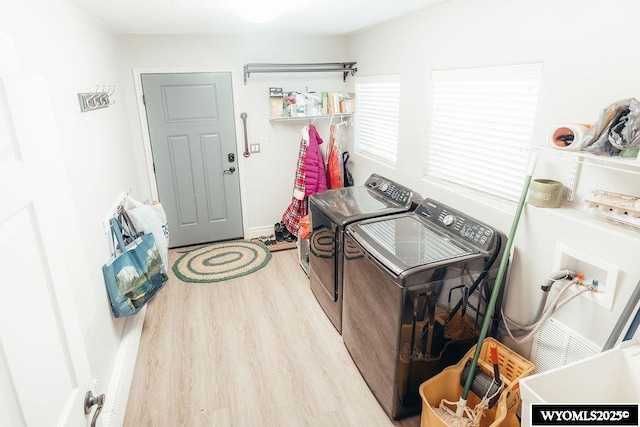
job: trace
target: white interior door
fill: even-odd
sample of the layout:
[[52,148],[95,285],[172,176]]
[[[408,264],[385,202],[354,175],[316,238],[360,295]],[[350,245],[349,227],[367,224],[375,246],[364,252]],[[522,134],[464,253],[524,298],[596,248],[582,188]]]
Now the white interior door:
[[24,79],[19,72],[17,58],[10,38],[0,35],[0,273],[0,426],[86,426],[89,421],[83,410],[85,393],[92,388],[92,379],[68,278],[68,271],[83,262],[72,257],[65,246],[64,230],[60,230],[59,219],[65,210],[58,196],[69,189],[52,163],[59,159],[49,150],[55,150],[55,138],[51,128],[52,118],[46,84],[36,79]]

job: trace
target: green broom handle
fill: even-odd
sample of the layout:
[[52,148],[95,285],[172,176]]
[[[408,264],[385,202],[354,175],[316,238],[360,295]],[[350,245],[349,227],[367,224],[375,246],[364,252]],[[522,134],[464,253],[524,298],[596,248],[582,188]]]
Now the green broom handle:
[[485,316],[480,333],[468,375],[466,379],[463,391],[461,398],[466,401],[474,379],[476,369],[482,346],[488,330],[490,322],[490,313],[493,313],[506,270],[511,249],[520,218],[525,202],[536,161],[536,157],[534,154],[530,160],[526,178],[522,190],[517,208],[505,248],[502,257],[498,272],[489,302],[485,312]]

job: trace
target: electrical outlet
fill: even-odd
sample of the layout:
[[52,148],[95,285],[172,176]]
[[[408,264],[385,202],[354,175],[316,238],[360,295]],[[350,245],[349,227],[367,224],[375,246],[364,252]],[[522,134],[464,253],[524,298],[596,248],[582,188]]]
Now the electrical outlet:
[[260,144],[250,144],[250,153],[260,153]]
[[[591,292],[585,292],[580,295],[610,311],[612,310],[614,293],[617,284],[618,268],[616,265],[590,255],[582,253],[564,244],[558,242],[556,246],[556,256],[554,266],[554,272],[566,268],[575,272],[584,274],[584,285],[590,285],[594,279],[598,282],[597,291]],[[574,285],[574,290],[577,291],[584,288]]]

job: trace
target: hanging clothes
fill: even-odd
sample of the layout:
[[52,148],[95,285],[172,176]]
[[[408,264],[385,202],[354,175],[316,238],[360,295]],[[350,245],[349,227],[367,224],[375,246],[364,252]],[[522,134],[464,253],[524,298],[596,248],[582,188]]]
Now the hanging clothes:
[[298,236],[300,225],[300,219],[307,215],[308,211],[308,195],[328,190],[325,168],[324,158],[320,149],[320,145],[323,141],[316,129],[311,123],[302,129],[302,135],[296,171],[292,201],[281,218],[286,227],[293,235]]
[[324,158],[320,149],[320,145],[323,141],[316,129],[312,124],[308,124],[309,138],[309,144],[305,159],[305,169],[306,181],[305,196],[308,196],[314,193],[328,190],[325,168]]
[[327,178],[328,188],[331,189],[342,188],[344,185],[341,142],[339,138],[337,126],[331,124],[330,129],[329,150],[327,158]]
[[308,130],[303,129],[303,135],[301,139],[295,175],[292,201],[283,214],[282,219],[287,229],[292,234],[297,236],[300,225],[300,219],[307,215],[307,197],[305,196],[306,188],[306,172],[305,163],[309,141]]

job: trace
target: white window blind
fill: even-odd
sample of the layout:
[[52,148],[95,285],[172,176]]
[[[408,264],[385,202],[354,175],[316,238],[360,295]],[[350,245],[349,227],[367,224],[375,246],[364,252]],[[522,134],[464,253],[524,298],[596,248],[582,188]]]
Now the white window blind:
[[384,162],[395,165],[397,156],[400,96],[400,85],[399,76],[372,77],[356,78],[356,111],[355,144],[356,152],[366,154]]
[[541,78],[542,64],[524,65],[439,71],[432,72],[431,117],[427,133],[427,146],[424,170],[424,176],[445,180],[510,200],[518,200],[525,178]]

